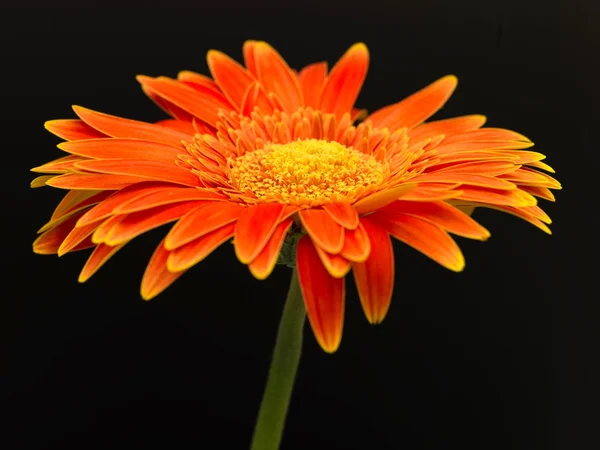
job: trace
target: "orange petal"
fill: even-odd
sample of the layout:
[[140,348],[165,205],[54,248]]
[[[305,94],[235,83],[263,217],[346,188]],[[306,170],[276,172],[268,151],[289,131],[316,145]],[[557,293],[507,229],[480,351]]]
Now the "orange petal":
[[89,237],[90,237],[97,227],[97,224],[92,224],[85,227],[77,228],[73,228],[70,233],[66,236],[64,240],[61,244],[57,251],[58,256],[60,257],[76,248],[76,247]]
[[321,262],[314,245],[309,237],[305,235],[299,240],[296,255],[299,281],[309,321],[318,343],[327,353],[332,353],[337,350],[341,341],[344,317],[344,311],[345,283],[343,278],[334,278],[327,271]]
[[322,250],[319,246],[315,246],[315,248],[323,265],[329,273],[329,274],[335,278],[341,278],[345,277],[350,270],[351,266],[351,262],[343,256],[331,254]]
[[83,213],[83,212],[74,215],[61,223],[40,235],[33,243],[33,252],[39,254],[56,254],[60,246],[64,240],[69,234],[74,227],[76,222]]
[[434,188],[429,188],[430,184],[426,183],[419,186],[414,190],[402,196],[402,200],[417,202],[424,202],[448,200],[460,197],[463,191],[457,190],[453,190],[453,185],[447,185],[446,189]]
[[78,106],[72,106],[75,113],[86,123],[97,130],[109,136],[116,138],[125,138],[140,139],[163,143],[183,148],[181,142],[190,140],[190,135],[171,129],[167,129],[158,125],[118,117],[94,111]]
[[72,154],[97,159],[135,159],[151,161],[159,161],[169,163],[174,163],[177,159],[178,155],[186,154],[186,150],[168,145],[151,141],[147,141],[136,139],[89,139],[91,140],[80,141],[64,142],[58,145],[59,149]]
[[176,220],[187,214],[187,213],[200,207],[201,203],[197,201],[189,201],[170,205],[166,205],[125,215],[122,219],[112,226],[112,227],[103,242],[111,246],[116,246],[132,239],[137,236],[155,228]]
[[520,185],[528,185],[546,187],[552,189],[562,189],[561,184],[555,179],[549,175],[527,167],[522,167],[518,170],[502,176],[502,178],[519,184]]
[[248,265],[249,269],[253,276],[260,280],[266,279],[272,272],[277,262],[281,248],[285,239],[288,230],[293,222],[293,220],[288,218],[278,224],[275,230],[265,246],[258,256]]
[[98,221],[106,218],[113,214],[113,210],[122,203],[156,192],[163,190],[186,189],[184,188],[178,188],[166,183],[145,182],[129,186],[113,194],[108,198],[85,213],[78,222],[77,226],[84,226],[90,223]]
[[554,194],[546,187],[530,186],[520,186],[519,188],[524,191],[530,194],[544,199],[550,201],[554,202],[555,198]]
[[375,128],[387,128],[393,131],[404,127],[411,128],[425,121],[440,109],[450,97],[456,88],[458,80],[455,75],[448,75],[436,81],[423,89],[395,104],[383,108],[375,112],[367,118]]
[[239,112],[245,92],[253,81],[253,77],[239,64],[224,53],[214,50],[210,50],[207,55],[207,61],[209,69],[213,77],[219,85],[227,99]]
[[344,245],[340,255],[353,262],[364,262],[369,256],[371,249],[371,244],[367,233],[361,223],[359,225],[355,230],[345,230]]
[[172,163],[166,163],[155,161],[144,161],[132,159],[113,159],[109,160],[89,160],[76,163],[77,168],[93,172],[115,175],[133,176],[143,179],[170,182],[193,187],[200,186],[199,178],[189,170]]
[[402,214],[397,214],[392,217],[378,213],[376,213],[368,217],[372,220],[383,227],[393,236],[408,245],[414,248],[448,269],[459,272],[464,269],[465,261],[460,249],[453,239],[444,231],[439,227],[419,218]]
[[321,209],[304,209],[299,212],[300,219],[304,227],[311,237],[317,246],[331,254],[337,254],[342,250],[344,241],[344,228],[333,220],[331,216],[325,211]]
[[516,207],[533,206],[537,204],[536,198],[529,194],[519,189],[509,190],[494,190],[468,186],[463,186],[460,188],[461,194],[457,199],[469,202],[496,205],[512,206]]
[[208,76],[191,71],[184,71],[179,72],[177,76],[177,80],[189,86],[200,86],[206,88],[211,89],[216,92],[220,92],[220,89],[216,82],[214,81]]
[[[112,216],[101,222],[97,227],[92,236],[92,243],[98,244],[105,243],[106,238],[111,231],[113,227],[118,223],[126,217],[124,216]],[[90,225],[86,225],[87,228]]]
[[433,173],[425,173],[410,180],[419,183],[426,183],[430,182],[439,183],[458,183],[466,185],[501,190],[508,190],[517,189],[515,184],[503,179],[487,176],[467,173],[453,172],[435,172]]
[[236,223],[234,245],[235,253],[241,263],[246,264],[251,262],[263,249],[272,235],[280,221],[284,206],[282,203],[268,203],[249,206],[243,210]]
[[453,163],[435,166],[429,169],[428,168],[428,173],[434,174],[459,173],[467,173],[473,175],[481,175],[494,177],[518,170],[520,166],[512,162],[504,161],[475,161],[473,162]]
[[47,182],[56,176],[57,175],[43,175],[37,177],[30,182],[30,187],[33,188],[38,188],[47,186]]
[[496,128],[485,128],[474,130],[446,137],[443,143],[448,144],[458,142],[492,142],[519,141],[531,143],[529,139],[521,134],[511,130]]
[[271,114],[273,111],[273,106],[268,97],[261,86],[258,82],[254,82],[249,85],[242,100],[241,109],[241,114],[245,116],[250,116],[256,106],[259,108],[263,114]]
[[141,288],[141,295],[144,300],[150,300],[162,292],[181,276],[185,271],[173,273],[167,269],[167,260],[169,256],[169,251],[164,248],[164,239],[156,249],[146,269],[142,279]]
[[159,95],[147,87],[142,86],[142,91],[160,108],[164,111],[170,116],[178,120],[189,122],[191,123],[194,118],[195,117],[183,109],[172,103]]
[[37,173],[58,174],[62,174],[74,171],[74,163],[85,160],[85,158],[75,155],[68,155],[49,162],[37,167],[31,169],[30,168],[31,172]]
[[540,229],[549,235],[553,234],[552,233],[548,226],[541,220],[525,208],[518,208],[509,206],[489,205],[476,205],[483,207],[493,209],[513,215],[527,221]]
[[51,217],[51,220],[55,220],[60,218],[65,215],[70,213],[83,207],[89,206],[99,202],[111,195],[111,191],[69,191],[63,198],[59,204],[56,207]]
[[338,119],[342,117],[344,113],[351,112],[360,91],[366,75],[369,63],[369,53],[365,44],[361,43],[357,43],[350,47],[331,70],[322,90],[320,104],[320,110],[327,113],[334,113]]
[[136,183],[147,181],[147,178],[143,178],[135,176],[116,175],[96,174],[64,174],[53,178],[47,181],[47,185],[57,188],[79,190],[119,190]]
[[72,141],[107,137],[106,135],[88,125],[83,121],[76,119],[64,119],[60,120],[52,120],[44,123],[44,127],[53,134],[68,141]]
[[244,63],[249,72],[257,78],[257,72],[255,64],[254,49],[257,41],[251,40],[246,40],[243,45],[243,53]]
[[238,220],[244,209],[242,205],[236,203],[224,202],[211,202],[200,207],[181,218],[171,229],[165,239],[165,248],[169,250],[173,250],[208,233],[223,227]]
[[449,142],[443,141],[436,149],[436,156],[444,158],[443,161],[447,158],[452,157],[454,153],[462,153],[482,151],[493,152],[489,155],[492,156],[499,150],[506,150],[525,149],[533,146],[533,143],[524,141],[489,141],[466,140],[462,141]]
[[359,215],[379,209],[403,196],[416,188],[418,184],[410,183],[402,185],[376,192],[360,200],[353,205]]
[[484,125],[486,121],[486,117],[482,115],[467,115],[469,116],[464,116],[430,122],[421,125],[409,131],[408,136],[412,141],[420,141],[440,135],[450,136],[468,131],[476,130]]
[[372,244],[372,249],[367,261],[360,263],[354,263],[353,272],[360,300],[366,317],[371,324],[377,324],[382,322],[388,312],[392,296],[394,284],[394,258],[392,242],[389,235],[385,229],[366,218],[362,218],[361,222]]
[[326,79],[328,66],[326,62],[319,62],[308,65],[301,70],[298,76],[299,82],[303,93],[304,105],[306,107],[311,107],[316,110],[319,107],[321,91]]
[[348,203],[344,202],[338,202],[334,203],[323,205],[323,209],[330,214],[333,219],[339,224],[344,227],[348,229],[353,230],[357,228],[359,223],[359,218],[358,214],[356,210],[353,206]]
[[414,216],[427,221],[442,228],[451,233],[472,239],[485,240],[490,236],[489,231],[458,209],[442,201],[426,202],[397,201],[380,210],[379,213],[391,216],[398,214],[406,214]]
[[173,130],[180,131],[193,137],[197,132],[194,127],[192,122],[180,120],[172,119],[167,119],[156,122],[155,125],[162,126]]
[[[217,200],[224,200],[223,196],[219,194],[195,188],[171,188],[169,189],[157,190],[141,197],[137,197],[125,202],[121,203],[113,209],[113,214],[125,214],[139,211],[156,207],[185,201],[198,200],[198,206]],[[203,200],[206,202],[199,202]]]
[[218,113],[220,108],[228,112],[233,109],[224,96],[208,88],[200,87],[193,89],[178,81],[165,77],[152,78],[145,76],[138,76],[137,80],[147,89],[201,120],[213,126],[219,121]]
[[[109,191],[69,191],[56,208],[50,220],[38,230],[39,234],[56,226],[60,223],[69,218],[74,214],[88,211],[91,206],[94,206],[109,196],[113,192]],[[92,194],[90,195],[77,198],[75,194]]]
[[116,252],[122,248],[125,244],[112,247],[102,243],[96,246],[96,247],[86,262],[79,276],[78,280],[80,283],[84,283],[102,267],[106,261],[112,257]]
[[303,105],[302,92],[298,79],[278,52],[265,42],[259,41],[254,44],[253,53],[255,67],[258,79],[267,93],[272,92],[278,97],[282,104],[284,111],[291,113],[295,111]]
[[167,267],[170,272],[178,272],[186,270],[190,268],[204,259],[217,248],[232,237],[234,234],[234,224],[230,223],[218,229],[212,231],[182,246],[177,248],[171,252],[167,260]]

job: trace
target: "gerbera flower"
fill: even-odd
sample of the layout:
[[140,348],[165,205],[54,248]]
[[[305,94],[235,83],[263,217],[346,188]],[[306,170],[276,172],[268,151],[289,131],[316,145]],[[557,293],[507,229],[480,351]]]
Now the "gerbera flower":
[[372,323],[382,322],[388,310],[394,284],[394,262],[391,235],[452,271],[461,271],[466,263],[451,234],[485,241],[491,234],[468,215],[474,207],[493,208],[522,218],[548,233],[549,218],[537,205],[536,197],[555,200],[550,190],[561,188],[557,181],[539,169],[552,172],[542,154],[528,150],[534,144],[520,133],[498,128],[483,128],[485,116],[471,115],[425,123],[445,103],[456,88],[457,78],[447,75],[407,98],[368,115],[354,106],[367,72],[369,57],[365,44],[354,44],[330,71],[324,62],[311,64],[296,73],[266,42],[247,41],[243,48],[245,67],[218,51],[209,51],[207,58],[212,78],[184,70],[177,78],[138,76],[144,92],[172,117],[154,124],[125,119],[74,106],[78,119],[47,121],[46,129],[66,140],[57,146],[69,155],[32,169],[43,174],[32,182],[33,187],[47,185],[68,191],[33,245],[36,253],[61,255],[78,250],[94,248],[78,279],[84,283],[114,254],[136,236],[167,223],[176,222],[154,252],[142,279],[141,296],[150,300],[223,243],[232,240],[237,257],[260,280],[270,275],[285,244],[295,251],[295,263],[309,320],[319,345],[328,353],[337,350],[342,334],[346,275],[352,270],[366,318]]

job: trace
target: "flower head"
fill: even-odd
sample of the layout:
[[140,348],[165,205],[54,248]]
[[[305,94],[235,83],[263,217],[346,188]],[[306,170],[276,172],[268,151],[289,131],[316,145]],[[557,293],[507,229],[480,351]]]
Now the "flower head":
[[285,242],[297,242],[296,265],[309,320],[319,344],[330,353],[338,348],[342,333],[345,295],[344,278],[352,270],[366,318],[372,323],[382,322],[389,308],[394,282],[393,237],[414,248],[450,270],[461,271],[466,263],[451,234],[485,241],[490,233],[468,215],[474,207],[492,208],[521,217],[549,234],[550,219],[537,205],[536,197],[555,200],[550,190],[561,188],[558,182],[539,169],[552,172],[542,154],[528,150],[533,145],[529,139],[511,130],[484,127],[485,116],[475,115],[425,122],[444,105],[456,87],[457,78],[447,75],[407,98],[370,114],[353,107],[367,72],[369,56],[365,44],[353,45],[329,72],[325,62],[310,64],[297,73],[266,42],[248,41],[244,45],[245,68],[219,51],[209,51],[207,58],[212,78],[191,72],[180,72],[177,78],[138,76],[144,92],[172,117],[154,124],[120,118],[75,106],[76,119],[47,121],[46,129],[66,140],[57,146],[69,154],[32,170],[45,174],[32,181],[32,187],[47,185],[68,191],[34,244],[35,253],[61,255],[72,251],[94,248],[78,279],[84,283],[116,252],[136,236],[167,223],[176,222],[155,250],[142,279],[141,295],[152,299],[223,243],[232,240],[237,257],[258,280],[270,276]]

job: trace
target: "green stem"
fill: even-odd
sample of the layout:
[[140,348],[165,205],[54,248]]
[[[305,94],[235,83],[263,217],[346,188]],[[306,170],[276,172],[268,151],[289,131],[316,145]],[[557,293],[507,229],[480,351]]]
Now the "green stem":
[[295,377],[299,363],[302,348],[303,326],[305,321],[306,313],[301,293],[296,269],[294,269],[286,301],[280,323],[266,385],[255,428],[251,446],[251,450],[278,450],[283,432],[287,412],[292,392]]

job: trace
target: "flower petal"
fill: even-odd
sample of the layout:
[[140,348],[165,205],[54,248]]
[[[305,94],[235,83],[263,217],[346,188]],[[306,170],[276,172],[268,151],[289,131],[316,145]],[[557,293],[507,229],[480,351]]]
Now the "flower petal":
[[302,92],[297,78],[285,61],[273,47],[263,41],[259,41],[254,44],[253,52],[254,63],[258,79],[266,91],[274,93],[282,103],[284,111],[291,113],[295,111],[303,105]]
[[185,271],[173,273],[167,269],[167,260],[169,256],[169,251],[164,248],[164,239],[157,247],[146,269],[142,279],[141,288],[141,295],[144,300],[150,300],[162,292],[181,276]]
[[47,186],[47,182],[55,177],[57,175],[43,175],[37,177],[30,182],[30,187],[33,188],[39,188]]
[[30,169],[30,171],[35,173],[58,174],[62,174],[74,171],[74,166],[76,162],[87,160],[85,158],[75,155],[69,155],[54,160],[37,167]]
[[191,211],[200,207],[198,201],[189,201],[180,203],[165,205],[150,209],[136,212],[126,215],[112,227],[104,240],[105,243],[111,246],[119,245],[134,238],[135,237],[148,231],[178,219]]
[[301,70],[298,76],[299,82],[303,93],[304,105],[306,107],[311,107],[315,109],[319,107],[321,91],[326,79],[327,75],[328,64],[325,62],[319,62],[308,65]]
[[237,258],[244,264],[250,263],[263,249],[275,230],[280,220],[285,205],[278,203],[267,203],[265,204],[259,204],[246,207],[240,215],[236,223],[235,230],[234,247]]
[[207,55],[207,61],[209,69],[214,79],[219,85],[228,101],[239,111],[241,107],[244,96],[248,88],[253,83],[253,77],[239,64],[224,53],[214,50],[210,50]]
[[257,41],[251,40],[246,40],[243,45],[243,53],[244,63],[249,72],[255,77],[257,77],[257,72],[255,62],[254,51]]
[[425,121],[440,109],[450,97],[456,88],[458,80],[455,75],[448,75],[436,81],[428,86],[397,103],[380,109],[369,116],[366,120],[370,120],[374,128],[387,128],[393,131],[404,127],[411,128]]
[[76,214],[40,235],[33,243],[33,251],[37,254],[56,254],[61,244],[69,234],[74,227],[76,222],[83,213],[83,212]]
[[231,223],[203,235],[184,245],[177,248],[171,252],[167,260],[167,267],[170,272],[180,272],[188,269],[200,262],[213,252],[217,248],[225,242],[233,237],[234,233],[234,224]]
[[468,173],[448,172],[439,173],[436,172],[432,173],[425,173],[410,180],[419,183],[426,183],[430,182],[439,183],[458,183],[471,186],[501,190],[509,190],[516,189],[517,186],[509,181],[494,177]]
[[114,214],[124,214],[131,213],[164,205],[193,200],[199,201],[198,206],[217,200],[224,200],[222,195],[196,188],[179,188],[174,188],[159,190],[147,194],[141,197],[137,197],[125,202],[122,202],[112,210]]
[[186,154],[186,150],[161,143],[136,139],[88,139],[90,140],[65,142],[58,144],[58,148],[66,152],[76,155],[97,159],[136,159],[150,161],[159,161],[169,163],[174,163],[177,159],[178,155]]
[[294,220],[288,218],[278,224],[269,240],[260,253],[248,266],[253,276],[260,280],[266,279],[272,272],[277,262],[281,249],[287,233]]
[[[37,231],[41,233],[56,226],[63,221],[75,214],[81,212],[87,213],[91,207],[96,205],[112,194],[112,191],[69,191],[57,207],[51,217],[50,221],[48,222]],[[85,195],[77,196],[77,194],[90,194],[86,196]]]
[[365,262],[353,264],[353,273],[362,307],[366,317],[371,324],[377,324],[382,322],[388,312],[392,296],[394,284],[394,258],[392,242],[388,233],[385,229],[366,218],[361,218],[361,224],[365,230],[371,243],[372,250]]
[[407,183],[402,185],[376,192],[354,203],[354,207],[359,214],[364,214],[378,209],[394,201],[413,190],[418,186],[414,183]]
[[325,211],[321,209],[304,209],[299,212],[300,219],[304,227],[316,245],[331,254],[336,254],[342,251],[344,239],[344,228],[333,220],[331,216]]
[[461,195],[456,198],[463,201],[493,205],[521,207],[526,206],[533,206],[537,204],[536,198],[530,194],[520,189],[506,190],[495,190],[487,189],[471,186],[460,186]]
[[371,245],[368,234],[360,222],[359,225],[355,230],[345,230],[344,245],[340,255],[353,262],[364,262],[368,257],[371,251]]
[[368,217],[369,219],[382,226],[389,233],[396,238],[419,251],[443,266],[451,270],[458,272],[463,270],[465,263],[464,258],[460,249],[453,239],[444,231],[439,227],[419,218],[403,214],[399,214],[392,216],[376,213]]
[[149,140],[183,148],[182,141],[189,141],[190,137],[188,134],[156,125],[110,115],[98,112],[79,106],[72,106],[75,113],[86,123],[95,129],[109,136],[116,138],[127,138]]
[[482,115],[467,115],[469,116],[464,116],[430,122],[421,125],[409,131],[408,136],[411,141],[417,142],[440,135],[450,136],[461,133],[478,129],[484,125],[486,121],[486,117]]
[[337,350],[341,341],[344,317],[345,282],[343,278],[334,278],[327,271],[321,262],[314,245],[309,237],[305,235],[299,240],[296,255],[299,281],[309,321],[318,343],[327,353],[332,353]]
[[73,250],[87,238],[90,237],[97,227],[96,223],[87,226],[78,228],[73,228],[63,241],[57,251],[59,257]]
[[170,230],[165,239],[164,245],[166,249],[173,250],[198,238],[206,234],[223,227],[238,220],[245,208],[241,205],[236,203],[224,202],[211,202],[200,207],[183,216]]
[[331,70],[321,93],[320,110],[327,113],[334,113],[338,119],[346,113],[351,111],[358,96],[367,73],[369,62],[369,53],[365,43],[358,43],[350,47]]
[[167,163],[155,161],[144,161],[132,159],[109,159],[105,160],[90,160],[77,162],[75,167],[88,171],[106,174],[132,176],[149,180],[162,181],[175,183],[187,186],[200,186],[199,178],[189,170],[178,166],[173,163]]
[[175,80],[165,77],[154,78],[140,75],[137,79],[143,87],[156,94],[197,118],[213,126],[219,121],[218,113],[220,109],[227,111],[234,109],[222,94],[218,93],[211,89],[199,86],[195,89]]
[[88,125],[81,120],[75,119],[62,119],[58,120],[52,120],[44,123],[44,127],[53,134],[68,141],[72,141],[107,137],[106,135]]
[[125,243],[114,247],[102,243],[96,246],[96,247],[86,262],[79,276],[78,280],[81,284],[85,282],[101,268],[104,264],[109,259],[119,250],[125,245]]
[[359,223],[359,217],[355,208],[350,204],[346,202],[337,202],[323,205],[323,209],[340,225],[348,229],[353,230],[357,228]]
[[407,214],[427,221],[442,228],[451,233],[472,239],[485,240],[490,236],[489,231],[458,209],[442,201],[424,202],[396,201],[379,211],[378,213],[394,217],[397,214]]
[[197,132],[192,122],[174,119],[166,119],[156,122],[155,125],[162,126],[173,130],[180,131],[193,137]]
[[84,226],[90,223],[98,221],[106,218],[113,214],[114,209],[120,205],[134,199],[148,195],[155,192],[159,192],[163,190],[183,189],[167,183],[149,182],[144,182],[128,186],[115,193],[88,211],[81,217],[76,226]]
[[346,276],[350,270],[351,266],[351,262],[344,257],[338,254],[337,255],[328,253],[323,250],[318,246],[315,246],[315,248],[323,265],[331,276],[335,278],[342,278]]
[[46,184],[49,186],[62,189],[83,190],[119,190],[136,183],[147,181],[149,179],[135,176],[104,174],[76,174],[70,173],[57,176],[47,181]]

